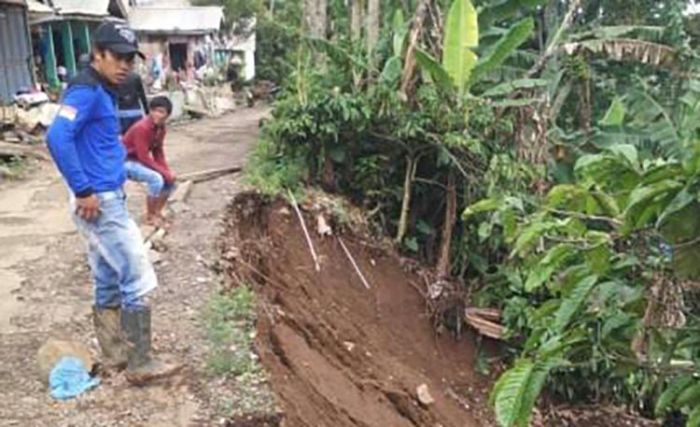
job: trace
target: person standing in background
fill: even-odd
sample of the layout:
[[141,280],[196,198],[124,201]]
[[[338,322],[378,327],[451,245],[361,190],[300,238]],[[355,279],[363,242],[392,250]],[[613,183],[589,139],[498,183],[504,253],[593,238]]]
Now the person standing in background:
[[151,61],[150,70],[151,84],[154,90],[159,91],[162,89],[164,76],[163,69],[163,53],[158,53],[154,55]]
[[139,75],[134,72],[130,72],[126,79],[118,88],[118,104],[121,135],[125,135],[129,128],[135,123],[149,113],[148,102],[142,81]]

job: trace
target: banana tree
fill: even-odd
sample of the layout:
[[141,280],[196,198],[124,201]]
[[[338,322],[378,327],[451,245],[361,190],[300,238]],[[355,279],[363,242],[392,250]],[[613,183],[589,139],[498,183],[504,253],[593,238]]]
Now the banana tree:
[[416,59],[433,81],[448,93],[457,96],[459,109],[465,96],[469,95],[471,87],[485,77],[492,71],[500,67],[513,52],[532,36],[534,28],[534,20],[528,17],[513,24],[495,44],[488,46],[483,57],[479,59],[475,52],[479,45],[479,26],[477,12],[470,0],[455,0],[450,8],[446,22],[441,61],[436,60],[430,53],[420,49],[416,52]]
[[[452,108],[456,111],[469,114],[464,102],[471,96],[471,86],[502,65],[511,54],[523,43],[531,37],[534,27],[534,21],[529,17],[513,24],[498,41],[485,49],[483,57],[479,58],[476,52],[479,47],[479,20],[477,11],[470,0],[454,0],[451,5],[446,19],[442,50],[442,59],[438,60],[424,49],[415,49],[415,59],[424,71],[424,76],[437,85],[447,98],[453,100]],[[437,264],[439,276],[450,276],[450,252],[453,229],[457,219],[457,190],[455,170],[460,168],[458,164],[452,164],[458,168],[450,168],[446,181],[447,201],[443,226],[440,255]],[[442,145],[438,147],[454,162],[456,158],[450,154],[448,146]]]

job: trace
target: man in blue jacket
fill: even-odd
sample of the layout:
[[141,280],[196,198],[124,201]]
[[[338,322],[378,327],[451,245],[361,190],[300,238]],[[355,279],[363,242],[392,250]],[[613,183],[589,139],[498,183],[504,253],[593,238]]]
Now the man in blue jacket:
[[133,383],[140,384],[175,373],[179,366],[162,362],[151,357],[151,311],[144,297],[157,286],[157,278],[147,255],[139,229],[128,213],[125,194],[122,187],[126,179],[124,167],[126,152],[119,136],[120,132],[116,101],[117,86],[124,81],[132,67],[135,55],[144,56],[139,52],[134,32],[124,24],[106,23],[99,26],[93,36],[94,43],[91,64],[73,79],[64,93],[59,111],[47,134],[47,141],[52,157],[70,189],[73,218],[88,247],[88,258],[94,283],[94,322],[96,333],[106,364],[119,369],[126,368],[126,378]]

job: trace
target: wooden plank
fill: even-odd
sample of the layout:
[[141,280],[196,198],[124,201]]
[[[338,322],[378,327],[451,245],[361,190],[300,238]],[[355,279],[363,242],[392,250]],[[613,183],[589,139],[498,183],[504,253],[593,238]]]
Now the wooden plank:
[[184,174],[178,177],[179,180],[186,181],[190,180],[196,183],[202,182],[214,179],[226,175],[239,172],[242,170],[242,166],[231,166],[231,167],[212,169],[197,171],[189,173]]

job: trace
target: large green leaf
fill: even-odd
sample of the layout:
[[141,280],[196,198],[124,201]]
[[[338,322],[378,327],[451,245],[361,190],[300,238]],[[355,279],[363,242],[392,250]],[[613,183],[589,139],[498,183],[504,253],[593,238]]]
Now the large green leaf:
[[550,371],[554,364],[553,362],[534,362],[528,359],[519,359],[512,368],[502,374],[496,383],[492,392],[491,401],[494,406],[497,420],[502,427],[528,427],[531,413],[537,398],[541,392]]
[[546,361],[544,362],[537,362],[532,371],[527,385],[523,391],[520,405],[520,414],[516,425],[522,427],[526,427],[530,425],[531,414],[537,400],[545,384],[551,370],[556,365],[556,361]]
[[621,328],[627,327],[634,324],[633,317],[626,313],[618,312],[606,318],[601,329],[600,335],[604,339],[608,337],[615,331]]
[[666,179],[647,186],[642,186],[635,189],[630,195],[627,207],[625,213],[628,223],[628,227],[634,228],[644,226],[648,220],[650,220],[656,212],[661,206],[657,203],[659,197],[670,195],[673,196],[679,189],[683,187],[683,183],[670,179]]
[[525,291],[531,292],[538,288],[548,280],[555,271],[559,270],[561,265],[569,258],[576,254],[574,247],[569,244],[558,244],[549,250],[536,266],[532,269],[528,275],[525,285]]
[[601,244],[584,252],[584,256],[587,264],[591,271],[600,275],[604,275],[611,268],[611,261],[612,254],[608,246]]
[[462,216],[464,220],[465,220],[474,215],[479,213],[492,211],[496,210],[504,204],[503,200],[492,198],[483,199],[467,207],[464,211]]
[[[556,299],[549,299],[529,314],[528,319],[528,326],[534,329],[542,329],[542,334],[537,335],[543,335],[546,331],[546,327],[551,321],[550,317],[554,314],[560,305],[560,301]],[[530,351],[536,348],[540,351],[541,344],[539,338],[540,337],[530,337],[524,346],[524,351]],[[533,339],[538,343],[534,343]]]
[[588,197],[589,193],[588,190],[577,185],[571,184],[560,184],[552,188],[546,196],[546,207],[555,208],[560,206],[565,202],[573,198],[578,199]]
[[522,44],[530,38],[534,29],[535,24],[533,19],[528,17],[516,23],[510,27],[508,31],[489,51],[478,63],[474,69],[472,81],[478,81],[487,74],[502,65],[507,58]]
[[583,185],[589,186],[594,184],[599,188],[618,194],[634,189],[639,183],[641,171],[636,156],[636,152],[631,145],[624,144],[615,144],[605,148],[606,152],[581,156],[577,161],[574,168],[575,173]]
[[668,111],[651,95],[647,91],[638,90],[632,91],[626,95],[626,104],[628,108],[628,124],[642,134],[645,140],[653,142],[662,148],[670,152],[678,148],[680,139],[680,132]]
[[700,279],[700,243],[696,243],[680,248],[674,248],[672,262],[674,271],[679,277],[694,280]]
[[579,171],[597,166],[604,162],[608,162],[608,158],[603,154],[584,154],[578,158],[574,166],[575,172],[579,173]]
[[565,297],[555,315],[554,330],[559,333],[563,332],[572,320],[574,316],[579,310],[585,302],[591,291],[598,281],[598,275],[588,275],[575,284],[569,295]]
[[420,49],[416,49],[415,54],[416,61],[428,74],[433,81],[444,90],[446,90],[452,87],[452,83],[449,75],[440,63],[437,62],[432,56]]
[[647,185],[667,179],[676,178],[683,174],[683,168],[679,163],[669,162],[654,166],[646,170],[641,182],[642,185]]
[[403,14],[402,8],[397,8],[394,14],[392,22],[393,38],[393,50],[394,56],[399,57],[403,56],[403,49],[405,42],[406,36],[408,31]]
[[687,419],[686,427],[700,427],[700,405],[694,407],[688,416],[688,421]]
[[445,27],[442,65],[460,93],[462,93],[476,63],[476,55],[469,49],[477,46],[479,35],[478,30],[477,13],[470,0],[454,0],[448,13]]
[[684,389],[678,396],[675,402],[676,406],[680,408],[684,406],[689,405],[693,406],[700,405],[700,383],[697,383]]
[[401,76],[403,64],[400,57],[394,56],[387,60],[383,69],[380,77],[383,82],[388,85],[392,86],[398,83]]
[[681,393],[692,384],[696,381],[690,376],[682,376],[673,381],[659,397],[655,406],[654,413],[657,417],[661,417],[673,404]]
[[603,119],[598,123],[602,126],[618,126],[622,125],[624,120],[625,114],[625,107],[620,97],[615,97],[612,102]]
[[[700,279],[700,242],[698,238],[700,235],[700,204],[694,200],[685,206],[677,210],[667,219],[661,221],[659,230],[661,234],[668,243],[674,245],[673,250],[672,263],[675,274],[680,277],[695,280]],[[681,200],[680,205],[683,198],[680,191],[674,200],[668,200],[667,209],[671,208],[675,201]]]
[[608,216],[612,217],[616,217],[620,214],[620,210],[618,202],[614,197],[606,193],[598,191],[596,192],[592,192],[591,195],[595,200],[600,208],[602,213]]
[[640,168],[639,163],[639,156],[637,150],[635,146],[630,144],[616,144],[607,148],[607,150],[619,157],[627,161],[628,165],[635,171],[639,171]]
[[665,208],[659,216],[656,226],[658,228],[662,227],[667,221],[672,220],[674,215],[696,201],[697,200],[697,196],[691,193],[687,187],[676,194],[676,195],[669,205]]
[[666,179],[646,186],[642,186],[635,189],[631,194],[628,203],[627,209],[633,209],[638,205],[645,204],[660,194],[661,194],[671,191],[677,190],[683,186],[682,183],[671,179]]
[[560,357],[570,350],[575,345],[587,340],[586,334],[583,331],[574,329],[563,334],[558,334],[541,343],[541,344],[537,350],[538,357],[544,358],[546,360],[552,360],[553,358]]
[[524,256],[537,241],[548,231],[558,227],[558,224],[551,222],[547,222],[540,220],[536,220],[525,226],[521,231],[514,245],[512,256],[518,254],[516,255]]

